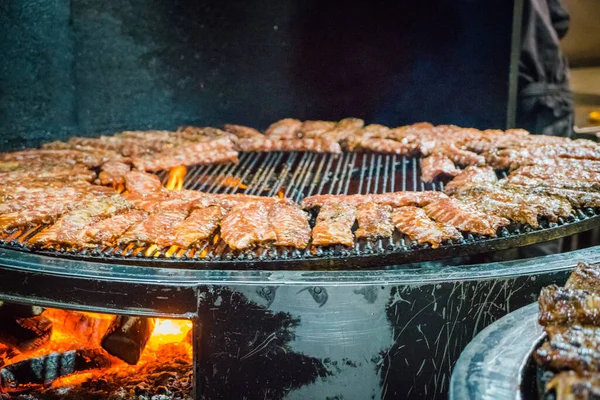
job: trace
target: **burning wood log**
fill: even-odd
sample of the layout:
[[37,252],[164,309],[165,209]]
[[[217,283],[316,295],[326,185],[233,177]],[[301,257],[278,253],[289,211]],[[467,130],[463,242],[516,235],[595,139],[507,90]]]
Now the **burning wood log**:
[[38,348],[50,340],[52,331],[52,321],[44,316],[39,315],[34,317],[24,318],[17,318],[10,316],[6,316],[0,317],[0,342],[2,342],[15,347],[20,351],[24,352],[33,350]]
[[86,371],[92,369],[109,367],[112,363],[110,359],[101,349],[80,349],[53,353],[40,357],[27,359],[7,366],[0,370],[0,392],[15,391],[29,387],[32,385],[41,385],[50,383],[59,378],[65,376],[78,372]]
[[62,330],[68,332],[77,342],[88,345],[86,347],[98,347],[104,334],[111,324],[113,317],[109,315],[54,309],[48,309],[44,315],[53,320],[56,327],[62,326]]
[[2,367],[9,362],[9,360],[15,357],[20,354],[20,352],[12,346],[4,345],[5,344],[0,344],[0,368]]
[[26,305],[14,303],[4,303],[0,302],[0,315],[8,315],[18,317],[31,317],[39,315],[44,311],[44,307],[38,306]]
[[129,364],[133,365],[137,364],[149,338],[150,338],[155,326],[155,320],[151,318],[123,316],[116,316],[104,336],[101,345],[108,353],[121,359]]

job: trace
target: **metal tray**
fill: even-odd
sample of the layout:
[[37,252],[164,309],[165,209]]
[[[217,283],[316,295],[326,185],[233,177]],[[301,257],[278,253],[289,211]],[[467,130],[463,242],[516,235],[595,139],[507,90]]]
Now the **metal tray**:
[[449,399],[454,400],[469,399],[473,400],[482,399],[496,400],[521,399],[536,399],[536,385],[534,367],[531,362],[533,353],[545,336],[543,327],[538,324],[538,304],[534,303],[519,309],[507,315],[490,325],[476,336],[467,346],[459,358],[454,368],[450,384]]

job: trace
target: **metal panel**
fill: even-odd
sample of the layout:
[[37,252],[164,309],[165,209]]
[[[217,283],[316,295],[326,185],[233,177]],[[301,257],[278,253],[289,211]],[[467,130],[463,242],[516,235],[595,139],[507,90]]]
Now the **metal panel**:
[[[540,341],[545,335],[544,329],[538,323],[538,303],[520,309],[506,316],[489,326],[473,339],[461,355],[452,376],[449,392],[449,400],[456,400],[468,399],[477,400],[490,399],[499,400],[509,400],[527,398],[536,398],[535,377],[527,374],[533,350],[538,346]],[[529,378],[529,383],[523,380]]]
[[600,262],[600,247],[534,259],[471,266],[403,268],[374,271],[212,271],[151,268],[62,260],[0,249],[0,299],[77,309],[130,314],[189,317],[195,322],[198,398],[257,398],[354,398],[353,393],[375,398],[433,397],[445,398],[451,369],[463,348],[483,328],[508,312],[534,301],[542,286],[563,281],[578,261]]

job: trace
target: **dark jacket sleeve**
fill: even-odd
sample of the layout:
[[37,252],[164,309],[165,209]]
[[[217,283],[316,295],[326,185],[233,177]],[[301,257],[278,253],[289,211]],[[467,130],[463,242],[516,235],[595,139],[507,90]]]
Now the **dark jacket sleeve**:
[[559,38],[561,39],[565,36],[568,31],[570,22],[570,17],[568,13],[561,0],[548,0],[548,6],[550,13],[551,21],[554,28]]
[[517,109],[517,122],[520,127],[527,129],[534,133],[567,136],[571,134],[573,115],[573,105],[568,83],[568,69],[567,62],[560,48],[560,38],[566,34],[569,24],[569,15],[559,0],[526,0],[523,16],[523,34],[519,67],[519,95]]

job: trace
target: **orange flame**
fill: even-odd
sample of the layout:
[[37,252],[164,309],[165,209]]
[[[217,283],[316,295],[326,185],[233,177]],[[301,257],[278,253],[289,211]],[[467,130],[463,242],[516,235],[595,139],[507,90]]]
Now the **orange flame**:
[[241,184],[241,179],[237,177],[227,177],[222,180],[221,185],[223,186],[232,187],[236,187],[239,189],[247,189],[248,186],[242,183]]
[[171,245],[165,253],[165,257],[169,258],[173,257],[173,256],[179,249],[179,247],[175,245]]
[[[141,373],[151,363],[161,362],[160,357],[169,354],[192,363],[192,346],[190,333],[193,326],[192,321],[186,320],[156,318],[153,332],[137,365],[133,366],[127,364],[116,358],[112,358],[113,364],[109,367],[101,370],[83,371],[59,378],[51,383],[53,388],[78,385],[90,380],[105,376],[135,375]],[[50,308],[45,310],[43,316],[50,319],[53,323],[52,335],[49,342],[36,349],[18,354],[3,361],[8,361],[8,365],[30,358],[43,356],[55,352],[61,352],[81,348],[99,348],[101,339],[108,326],[113,319],[114,315],[83,312],[73,312]]]
[[155,244],[151,244],[146,250],[144,254],[146,257],[150,257],[151,256],[158,250],[158,246]]
[[284,190],[281,188],[280,188],[277,193],[277,196],[280,198],[284,198],[285,194]]
[[171,169],[170,171],[168,180],[165,186],[166,189],[171,190],[181,190],[183,186],[185,176],[187,172],[187,168],[184,166],[179,166]]
[[157,346],[167,343],[176,343],[183,342],[192,328],[192,321],[188,320],[162,319],[156,319],[155,329],[147,344],[147,346],[151,349]]

